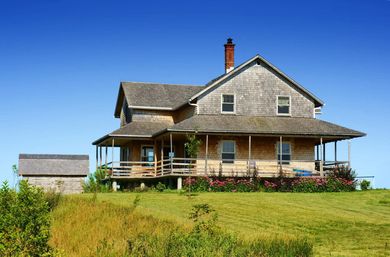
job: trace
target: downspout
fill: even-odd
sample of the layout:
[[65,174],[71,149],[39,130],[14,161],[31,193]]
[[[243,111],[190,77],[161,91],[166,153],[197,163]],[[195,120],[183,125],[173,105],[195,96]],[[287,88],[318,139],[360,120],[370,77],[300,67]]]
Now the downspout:
[[199,112],[198,104],[191,103],[189,99],[188,101],[188,103],[190,106],[194,106],[196,110],[196,113],[198,116]]

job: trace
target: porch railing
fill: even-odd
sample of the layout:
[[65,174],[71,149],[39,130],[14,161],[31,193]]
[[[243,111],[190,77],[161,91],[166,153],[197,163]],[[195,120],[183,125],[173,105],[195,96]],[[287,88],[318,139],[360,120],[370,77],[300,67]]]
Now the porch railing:
[[[305,176],[320,176],[320,161],[316,160],[300,160],[282,161],[282,165],[279,160],[224,160],[192,158],[175,158],[177,157],[156,161],[130,161],[110,162],[100,168],[107,171],[110,176],[115,178],[148,178],[170,176],[214,176],[237,177],[246,177],[250,176],[265,177],[275,177],[281,174],[286,177]],[[323,171],[325,175],[336,166],[345,165],[349,163],[345,161],[340,161],[336,162],[323,162]]]

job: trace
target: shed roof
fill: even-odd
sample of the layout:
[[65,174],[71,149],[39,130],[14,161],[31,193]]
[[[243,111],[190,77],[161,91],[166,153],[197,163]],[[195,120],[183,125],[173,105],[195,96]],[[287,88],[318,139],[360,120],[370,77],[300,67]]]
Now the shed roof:
[[204,86],[188,85],[170,84],[135,82],[121,82],[115,112],[115,117],[119,117],[124,96],[129,107],[137,109],[149,109],[172,110],[176,109],[187,103],[190,98],[204,88]]
[[112,132],[93,142],[93,145],[99,144],[112,137],[123,137],[144,138],[150,138],[154,135],[166,129],[172,125],[172,123],[166,122],[150,122],[136,121],[132,121],[124,126]]
[[89,155],[72,155],[50,154],[19,154],[19,175],[30,176],[86,176],[89,171]]
[[273,117],[251,116],[225,115],[196,115],[187,119],[168,128],[168,131],[191,131],[215,133],[239,133],[254,134],[275,135],[310,136],[327,136],[349,138],[365,136],[365,134],[361,132],[347,128],[328,122],[313,118],[293,117]]

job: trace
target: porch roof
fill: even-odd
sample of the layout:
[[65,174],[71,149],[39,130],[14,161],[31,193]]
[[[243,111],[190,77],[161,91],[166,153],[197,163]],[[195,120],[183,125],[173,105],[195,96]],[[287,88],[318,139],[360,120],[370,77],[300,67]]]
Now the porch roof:
[[232,133],[275,135],[308,136],[312,136],[335,137],[345,139],[365,136],[367,134],[328,122],[313,118],[293,117],[272,117],[225,115],[196,115],[176,124],[166,130],[173,132],[189,132],[210,133]]
[[132,121],[126,125],[104,136],[93,142],[93,145],[106,144],[110,145],[111,143],[106,140],[114,138],[136,138],[143,139],[152,138],[156,134],[167,129],[167,128],[173,124],[166,122],[150,122]]
[[111,145],[111,138],[117,138],[115,145],[120,144],[121,140],[125,142],[129,139],[151,139],[166,132],[180,132],[185,133],[190,132],[224,134],[246,134],[272,136],[291,136],[314,137],[328,137],[338,139],[347,139],[364,136],[367,134],[328,122],[313,118],[293,117],[273,117],[226,115],[195,115],[176,124],[165,122],[149,122],[133,121],[123,127],[108,134],[93,142],[93,145]]

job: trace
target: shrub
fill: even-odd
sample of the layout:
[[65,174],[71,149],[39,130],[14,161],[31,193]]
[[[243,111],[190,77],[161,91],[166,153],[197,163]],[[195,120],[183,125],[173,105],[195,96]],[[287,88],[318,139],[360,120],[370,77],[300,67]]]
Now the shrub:
[[266,192],[273,192],[277,190],[278,189],[278,185],[277,184],[266,180],[265,182],[264,180],[264,188]]
[[57,207],[60,201],[62,196],[60,192],[56,192],[55,190],[52,190],[45,192],[44,196],[46,201],[48,204],[49,210],[51,211],[56,207]]
[[347,180],[349,181],[353,181],[357,178],[356,177],[355,171],[354,171],[346,166],[342,165],[343,166],[336,166],[330,174],[330,177],[334,177]]
[[165,184],[164,184],[160,182],[159,181],[155,188],[158,192],[164,192],[162,191],[166,190],[166,188]]
[[366,180],[362,180],[360,183],[360,189],[366,191],[364,190],[368,190],[370,187],[370,181]]
[[138,193],[147,192],[148,192],[150,188],[149,187],[145,185],[146,186],[143,186],[135,187],[133,191]]
[[110,184],[106,179],[106,175],[107,177],[106,171],[103,169],[99,169],[93,173],[88,176],[87,180],[83,184],[83,189],[85,193],[102,192],[110,192],[111,188]]
[[50,224],[49,207],[42,190],[38,188],[31,186],[23,179],[19,184],[19,192],[9,188],[8,183],[3,183],[0,192],[0,256],[49,256],[53,254],[53,250],[49,247],[48,242],[50,235]]

